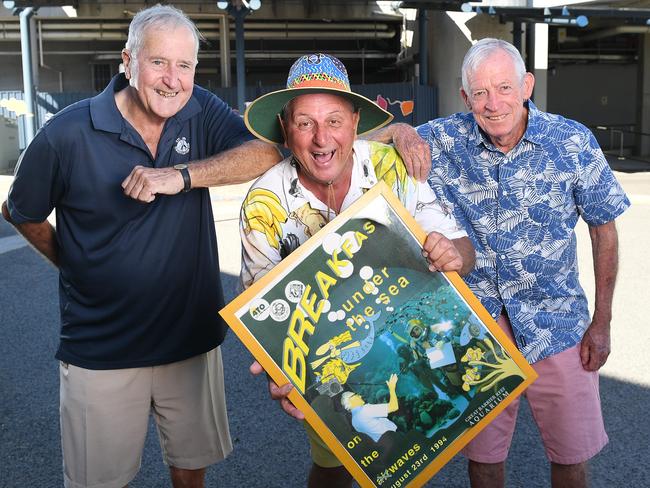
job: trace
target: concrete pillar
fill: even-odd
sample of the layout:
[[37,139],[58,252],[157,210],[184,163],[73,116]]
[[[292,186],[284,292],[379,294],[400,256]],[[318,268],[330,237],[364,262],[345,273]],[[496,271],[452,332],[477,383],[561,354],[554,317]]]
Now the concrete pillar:
[[429,56],[428,47],[428,30],[429,26],[427,10],[420,8],[418,12],[419,56],[418,54],[419,66],[419,81],[420,85],[429,85],[429,75],[428,60]]
[[535,77],[535,85],[533,99],[536,106],[543,111],[547,111],[547,89],[548,67],[548,25],[543,23],[538,23],[534,25],[534,60],[533,73]]
[[219,28],[220,50],[220,60],[221,86],[224,88],[230,87],[230,71],[231,67],[230,60],[230,51],[229,28],[229,20],[228,15],[222,14],[219,18]]
[[245,109],[245,88],[246,84],[245,79],[245,55],[244,32],[244,17],[248,14],[248,10],[243,8],[233,8],[233,14],[235,18],[236,32],[236,63],[237,85],[237,100],[239,113],[243,116]]
[[430,83],[438,88],[438,115],[442,117],[450,115],[456,112],[468,111],[460,96],[461,80],[461,67],[464,56],[471,46],[470,31],[464,32],[459,26],[465,27],[469,15],[462,12],[453,12],[431,11],[430,15],[429,24],[432,28],[429,32],[428,42],[429,46],[431,72]]
[[534,73],[535,39],[535,24],[531,22],[527,22],[525,30],[525,55],[522,51],[522,55],[524,58],[525,65],[528,72]]
[[33,76],[33,67],[34,59],[31,39],[34,35],[34,31],[30,31],[30,20],[36,11],[31,7],[27,7],[19,13],[21,40],[22,64],[24,100],[27,112],[23,115],[24,129],[24,147],[27,147],[34,137],[37,129],[36,124],[36,93]]

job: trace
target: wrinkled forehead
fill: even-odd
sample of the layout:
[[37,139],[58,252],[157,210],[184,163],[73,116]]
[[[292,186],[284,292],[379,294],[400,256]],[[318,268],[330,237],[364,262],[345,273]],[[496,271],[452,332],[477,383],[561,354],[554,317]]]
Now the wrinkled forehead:
[[336,104],[340,105],[342,110],[349,111],[350,113],[354,112],[354,104],[347,98],[345,96],[327,92],[321,93],[310,93],[297,96],[288,101],[283,110],[289,116],[293,115],[294,111],[298,111],[299,112],[310,107],[318,106],[319,107],[325,104]]
[[467,77],[470,88],[477,84],[485,84],[486,82],[499,83],[505,81],[509,81],[513,83],[521,81],[518,75],[514,60],[504,51],[496,51],[475,65],[473,69],[469,71]]
[[187,26],[179,22],[166,22],[147,26],[142,33],[142,45],[145,49],[157,46],[164,46],[163,41],[172,42],[177,46],[187,44],[193,47],[188,48],[187,57],[192,59],[196,59],[199,47],[197,38],[194,32]]

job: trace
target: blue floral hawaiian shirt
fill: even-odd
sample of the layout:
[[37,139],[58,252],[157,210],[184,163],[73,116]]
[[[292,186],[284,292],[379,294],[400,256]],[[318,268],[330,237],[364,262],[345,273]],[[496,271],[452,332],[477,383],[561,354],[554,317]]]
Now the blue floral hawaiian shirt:
[[579,283],[574,228],[580,215],[591,227],[611,222],[631,204],[613,174],[592,133],[578,122],[540,111],[529,101],[528,128],[517,145],[506,154],[497,149],[480,129],[471,113],[459,113],[446,118],[431,121],[418,127],[418,133],[431,145],[433,162],[429,182],[441,203],[447,207],[469,234],[477,251],[476,269],[464,279],[493,317],[497,318],[505,307],[518,346],[529,362],[535,362],[563,351],[579,343],[590,322],[587,299]]

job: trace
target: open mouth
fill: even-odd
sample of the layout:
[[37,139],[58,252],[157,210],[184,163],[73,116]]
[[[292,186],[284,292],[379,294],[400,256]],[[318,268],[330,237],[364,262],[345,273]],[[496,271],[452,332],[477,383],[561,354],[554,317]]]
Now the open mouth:
[[171,98],[175,97],[178,93],[179,92],[168,92],[157,89],[153,90],[159,95],[165,98]]
[[332,160],[336,151],[337,150],[332,150],[334,151],[322,152],[312,152],[312,156],[317,163],[325,164]]

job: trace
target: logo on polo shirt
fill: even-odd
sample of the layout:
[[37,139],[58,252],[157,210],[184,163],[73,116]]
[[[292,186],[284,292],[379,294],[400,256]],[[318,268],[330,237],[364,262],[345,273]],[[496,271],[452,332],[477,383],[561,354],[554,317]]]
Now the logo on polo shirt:
[[190,146],[185,137],[181,137],[176,139],[175,151],[179,154],[184,155],[188,154],[190,149]]

